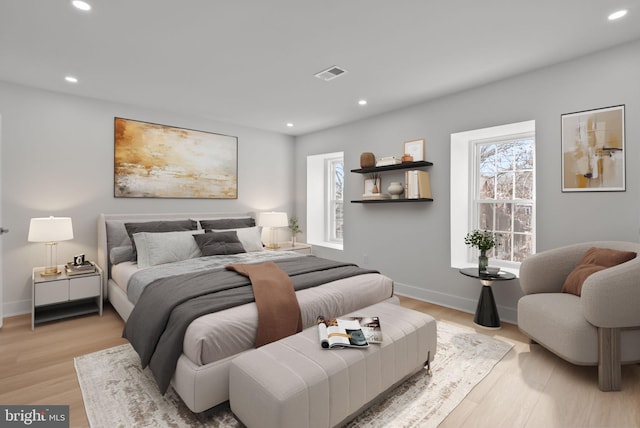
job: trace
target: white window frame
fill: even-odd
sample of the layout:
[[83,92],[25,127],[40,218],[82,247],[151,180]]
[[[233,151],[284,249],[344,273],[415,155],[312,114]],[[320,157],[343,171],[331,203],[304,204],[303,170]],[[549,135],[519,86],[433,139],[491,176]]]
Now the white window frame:
[[[477,261],[473,252],[464,244],[464,238],[469,231],[474,229],[475,215],[475,207],[474,200],[476,184],[475,179],[475,162],[473,142],[479,140],[496,139],[508,135],[535,133],[535,122],[534,120],[451,134],[450,185],[451,200],[450,198],[451,227],[450,232],[451,266],[455,268],[476,267]],[[500,263],[494,260],[489,263],[501,265],[507,270],[518,274],[520,262]],[[535,217],[535,162],[534,165],[534,189],[533,222],[532,226],[533,234],[533,252],[535,252],[535,238],[536,234]]]
[[344,169],[344,152],[334,152],[323,154],[307,156],[307,242],[315,246],[321,246],[339,250],[343,250],[343,241],[335,236],[335,219],[332,213],[335,203],[334,191],[335,187],[333,165],[337,161],[342,161]]

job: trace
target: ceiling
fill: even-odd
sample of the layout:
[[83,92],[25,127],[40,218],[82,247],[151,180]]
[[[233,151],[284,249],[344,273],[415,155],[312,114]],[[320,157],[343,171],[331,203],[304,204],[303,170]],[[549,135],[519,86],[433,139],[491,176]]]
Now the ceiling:
[[[597,51],[640,38],[640,5],[637,0],[446,0],[327,0],[320,2],[301,0],[87,0],[93,7],[89,13],[74,9],[69,0],[1,0],[0,5],[0,80],[55,91],[140,106],[294,135],[301,135],[415,104]],[[317,79],[314,74],[334,65],[344,68],[348,73],[328,82]],[[626,17],[610,23],[606,16],[621,7],[630,10]],[[65,75],[77,76],[78,84],[66,83]],[[366,106],[357,105],[360,98],[369,101]]]

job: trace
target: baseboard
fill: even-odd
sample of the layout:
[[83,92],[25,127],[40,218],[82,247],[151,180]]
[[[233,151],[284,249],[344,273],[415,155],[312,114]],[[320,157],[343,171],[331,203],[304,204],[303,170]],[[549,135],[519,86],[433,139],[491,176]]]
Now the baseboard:
[[3,309],[3,317],[5,318],[13,316],[22,315],[31,313],[31,300],[24,300],[18,301],[8,302],[4,304]]
[[[394,282],[394,293],[399,295],[408,297],[445,307],[458,310],[467,313],[474,314],[477,306],[477,300],[434,291],[405,284]],[[513,324],[517,324],[517,312],[516,308],[497,305],[500,320]]]

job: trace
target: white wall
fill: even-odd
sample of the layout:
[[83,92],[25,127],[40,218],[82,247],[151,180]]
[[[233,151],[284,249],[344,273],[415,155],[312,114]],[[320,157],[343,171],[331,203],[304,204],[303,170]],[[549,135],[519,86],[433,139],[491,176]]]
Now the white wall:
[[[371,151],[378,156],[401,155],[404,141],[420,138],[426,139],[426,159],[435,163],[430,169],[434,202],[401,204],[345,204],[345,233],[344,252],[315,248],[317,254],[358,263],[379,269],[396,281],[396,291],[407,295],[473,312],[480,292],[479,282],[465,277],[449,267],[450,244],[449,239],[450,202],[449,197],[450,134],[475,129],[529,120],[536,121],[537,191],[537,250],[541,251],[561,245],[588,240],[638,240],[640,209],[639,197],[640,115],[640,42],[635,42],[589,56],[380,116],[301,137],[296,140],[296,165],[305,165],[306,156],[330,151],[345,150],[345,170],[358,169],[360,152]],[[626,104],[626,134],[627,192],[585,193],[561,193],[561,114],[619,104]],[[495,284],[494,292],[502,319],[516,321],[516,302],[521,294],[516,280]],[[300,219],[305,219],[305,170],[296,169],[296,211]],[[362,175],[347,173],[345,180],[346,200],[357,199],[362,192]],[[383,178],[383,190],[394,177],[386,174]]]
[[[294,190],[293,138],[284,135],[198,118],[66,95],[0,82],[0,114],[2,118],[2,164],[1,181],[3,226],[12,232],[2,237],[4,273],[4,315],[8,316],[29,311],[31,298],[31,267],[44,264],[44,245],[26,242],[30,218],[51,215],[72,216],[75,238],[59,244],[58,263],[68,261],[73,254],[85,253],[88,259],[94,259],[97,253],[96,221],[99,213],[199,212],[204,211],[284,211],[292,214],[292,197]],[[114,116],[230,135],[238,136],[238,200],[193,199],[135,199],[113,198],[113,126]]]

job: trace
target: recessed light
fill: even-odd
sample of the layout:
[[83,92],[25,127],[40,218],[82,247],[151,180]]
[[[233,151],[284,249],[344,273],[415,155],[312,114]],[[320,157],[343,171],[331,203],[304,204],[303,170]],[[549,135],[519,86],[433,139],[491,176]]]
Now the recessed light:
[[294,124],[289,122],[289,123],[286,124],[286,126],[290,128],[294,126]]
[[367,105],[367,100],[363,99],[360,99],[358,102],[358,104],[362,106]]
[[80,10],[85,11],[90,11],[91,9],[91,5],[88,3],[84,1],[80,0],[74,0],[71,2],[73,6]]
[[615,20],[619,19],[623,17],[627,14],[628,11],[623,9],[624,10],[621,10],[611,13],[608,17],[609,20]]
[[76,77],[72,76],[66,76],[65,79],[67,82],[72,83],[78,83],[78,79]]

